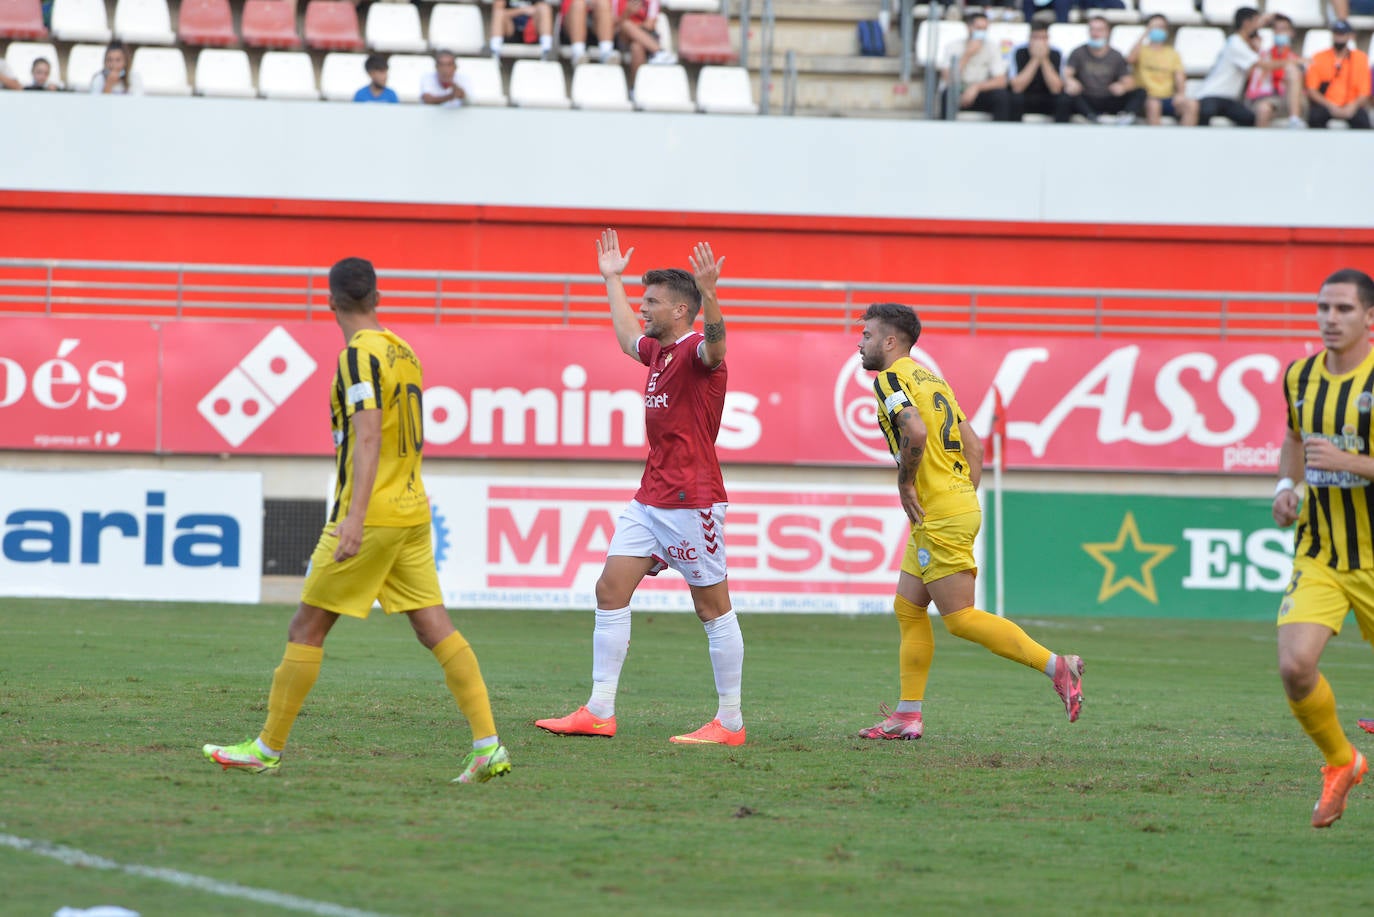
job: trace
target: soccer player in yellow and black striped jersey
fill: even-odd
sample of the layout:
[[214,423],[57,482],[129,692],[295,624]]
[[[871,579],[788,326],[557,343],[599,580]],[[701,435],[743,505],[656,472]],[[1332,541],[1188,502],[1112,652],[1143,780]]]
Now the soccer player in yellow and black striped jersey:
[[909,356],[920,334],[920,320],[909,306],[892,303],[872,304],[865,313],[859,348],[864,369],[878,372],[874,382],[879,421],[898,467],[898,495],[912,525],[893,604],[900,631],[899,661],[900,695],[896,710],[882,704],[883,720],[859,733],[860,737],[876,739],[919,739],[923,733],[922,702],[934,654],[933,629],[926,609],[934,601],[948,632],[981,645],[992,652],[1047,674],[1073,723],[1081,711],[1083,662],[1078,656],[1054,654],[1030,638],[1017,624],[974,607],[976,566],[973,555],[974,540],[982,522],[976,491],[981,473],[982,445],[962,411],[948,382]]
[[1342,816],[1351,787],[1361,782],[1369,767],[1364,755],[1351,744],[1339,722],[1334,693],[1318,666],[1323,649],[1352,609],[1364,639],[1374,643],[1374,547],[1371,543],[1371,521],[1374,517],[1374,456],[1370,456],[1371,414],[1374,407],[1374,351],[1369,338],[1374,325],[1374,280],[1361,271],[1344,269],[1326,278],[1317,298],[1317,317],[1324,350],[1289,365],[1283,381],[1287,410],[1287,433],[1280,451],[1278,483],[1273,502],[1273,517],[1281,527],[1297,522],[1293,571],[1278,612],[1278,651],[1280,675],[1291,710],[1324,757],[1323,789],[1312,816],[1313,827],[1328,827]]
[[204,745],[204,756],[223,767],[260,773],[276,771],[293,724],[320,672],[324,640],[341,614],[364,619],[378,600],[387,614],[404,613],[422,644],[431,650],[444,672],[447,685],[473,732],[473,746],[455,783],[483,782],[510,771],[509,755],[498,737],[485,685],[473,649],[455,628],[442,602],[431,538],[430,508],[421,475],[423,437],[422,370],[409,344],[379,323],[376,312],[379,297],[373,265],[363,259],[347,258],[332,266],[329,277],[330,306],[348,344],[340,354],[330,396],[337,482],[331,514],[313,554],[297,612],[289,625],[287,649],[272,682],[266,722],[259,736],[231,746]]

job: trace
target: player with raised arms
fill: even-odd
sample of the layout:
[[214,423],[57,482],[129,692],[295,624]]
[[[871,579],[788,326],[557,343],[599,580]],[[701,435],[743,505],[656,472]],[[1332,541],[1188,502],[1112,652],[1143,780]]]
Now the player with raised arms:
[[[725,328],[716,290],[721,265],[706,242],[698,243],[689,257],[692,274],[680,269],[650,270],[643,275],[644,293],[638,313],[631,307],[622,278],[634,249],[621,253],[616,231],[607,229],[596,242],[598,266],[606,284],[614,332],[623,352],[648,368],[645,387],[645,420],[649,451],[639,490],[618,521],[596,589],[592,684],[589,701],[568,716],[537,720],[536,725],[554,734],[611,737],[616,733],[615,700],[630,641],[632,596],[642,579],[672,566],[687,580],[697,615],[705,627],[718,697],[716,717],[695,731],[669,738],[675,744],[742,746],[747,736],[740,708],[744,642],[728,591],[724,529],[727,499],[715,446],[722,415],[727,382]],[[703,332],[691,330],[698,312],[703,313]]]

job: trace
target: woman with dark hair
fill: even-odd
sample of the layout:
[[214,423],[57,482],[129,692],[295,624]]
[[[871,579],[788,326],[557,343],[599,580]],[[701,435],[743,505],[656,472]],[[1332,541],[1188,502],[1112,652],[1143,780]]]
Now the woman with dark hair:
[[93,76],[90,87],[91,94],[115,94],[140,95],[144,92],[138,75],[129,73],[130,54],[126,46],[117,39],[108,45],[105,53],[104,68]]

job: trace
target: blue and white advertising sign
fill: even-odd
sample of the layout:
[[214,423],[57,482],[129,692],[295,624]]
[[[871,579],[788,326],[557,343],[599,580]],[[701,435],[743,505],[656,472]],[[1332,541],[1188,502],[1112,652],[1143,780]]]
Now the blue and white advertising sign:
[[0,472],[0,595],[257,603],[260,598],[262,551],[262,478],[255,473],[181,472],[124,470],[103,472]]

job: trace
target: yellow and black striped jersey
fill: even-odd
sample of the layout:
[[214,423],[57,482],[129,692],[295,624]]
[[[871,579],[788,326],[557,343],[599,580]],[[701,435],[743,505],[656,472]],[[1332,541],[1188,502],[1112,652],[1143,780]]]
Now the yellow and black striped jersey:
[[965,419],[952,390],[945,380],[908,357],[902,357],[887,369],[878,373],[873,384],[878,402],[878,419],[894,458],[900,455],[899,432],[896,418],[902,411],[915,409],[927,431],[926,446],[916,473],[917,496],[928,520],[979,510],[979,506],[958,426]]
[[[1304,439],[1321,436],[1347,452],[1370,455],[1371,411],[1374,406],[1374,350],[1353,371],[1337,376],[1326,371],[1325,350],[1313,356],[1295,361],[1286,370],[1284,384],[1289,429],[1298,433]],[[1374,518],[1374,490],[1369,479],[1350,473],[1307,468],[1305,493],[1296,532],[1295,555],[1314,558],[1338,570],[1367,569],[1374,567],[1374,547],[1371,543],[1371,522]]]
[[422,371],[417,357],[405,341],[390,331],[365,329],[355,333],[341,354],[331,395],[331,419],[336,455],[336,486],[330,522],[341,521],[347,513],[353,497],[353,453],[357,442],[353,416],[359,411],[372,409],[381,410],[381,443],[378,470],[364,524],[382,526],[412,526],[430,521],[430,510],[421,475],[423,436]]

